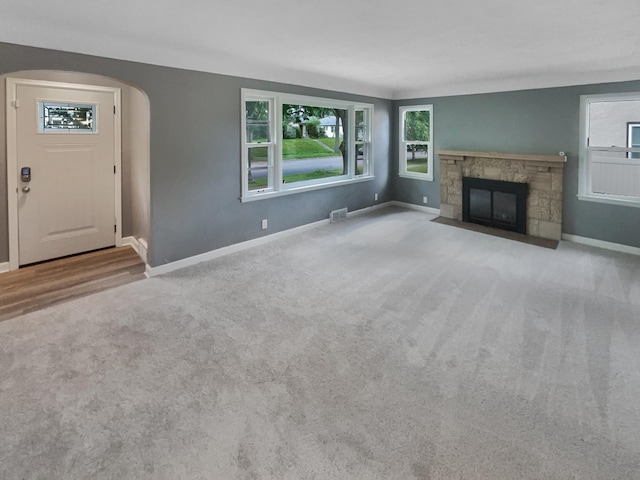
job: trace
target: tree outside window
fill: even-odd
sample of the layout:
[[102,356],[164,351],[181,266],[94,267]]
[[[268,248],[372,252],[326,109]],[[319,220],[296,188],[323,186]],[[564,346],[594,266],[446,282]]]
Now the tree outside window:
[[433,171],[432,132],[432,116],[433,110],[431,105],[417,106],[400,107],[400,131],[399,174],[401,176],[426,180],[433,180]]
[[374,106],[346,101],[243,89],[242,98],[244,113],[242,120],[242,202],[317,188],[373,178],[371,155],[370,123]]

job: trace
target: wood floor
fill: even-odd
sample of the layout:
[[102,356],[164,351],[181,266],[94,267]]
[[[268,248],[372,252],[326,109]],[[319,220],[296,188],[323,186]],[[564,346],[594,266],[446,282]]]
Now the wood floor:
[[145,265],[135,251],[129,246],[96,251],[32,265],[11,272],[0,274],[0,321],[8,319],[55,304],[101,291],[145,278]]

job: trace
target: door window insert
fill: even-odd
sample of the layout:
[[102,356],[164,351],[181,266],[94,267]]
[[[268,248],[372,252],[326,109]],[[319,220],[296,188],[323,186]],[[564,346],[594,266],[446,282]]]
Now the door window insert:
[[59,133],[96,132],[96,104],[82,104],[60,103],[41,101],[38,104],[38,112],[39,126],[38,131],[46,133],[51,132]]

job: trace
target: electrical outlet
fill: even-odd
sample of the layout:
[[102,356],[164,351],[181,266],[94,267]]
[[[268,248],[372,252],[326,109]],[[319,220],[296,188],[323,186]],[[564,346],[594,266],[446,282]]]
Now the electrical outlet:
[[375,193],[374,196],[374,201],[377,201],[378,199],[378,193]]
[[427,196],[423,196],[423,203],[426,204],[428,203],[428,198]]
[[268,223],[267,219],[263,219],[261,223],[261,228],[264,230],[266,230],[268,225]]

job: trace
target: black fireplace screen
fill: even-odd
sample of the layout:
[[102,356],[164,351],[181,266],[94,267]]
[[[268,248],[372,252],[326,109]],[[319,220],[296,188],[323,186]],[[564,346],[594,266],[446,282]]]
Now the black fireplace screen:
[[463,177],[463,221],[469,222],[526,234],[526,210],[527,184],[474,178]]

